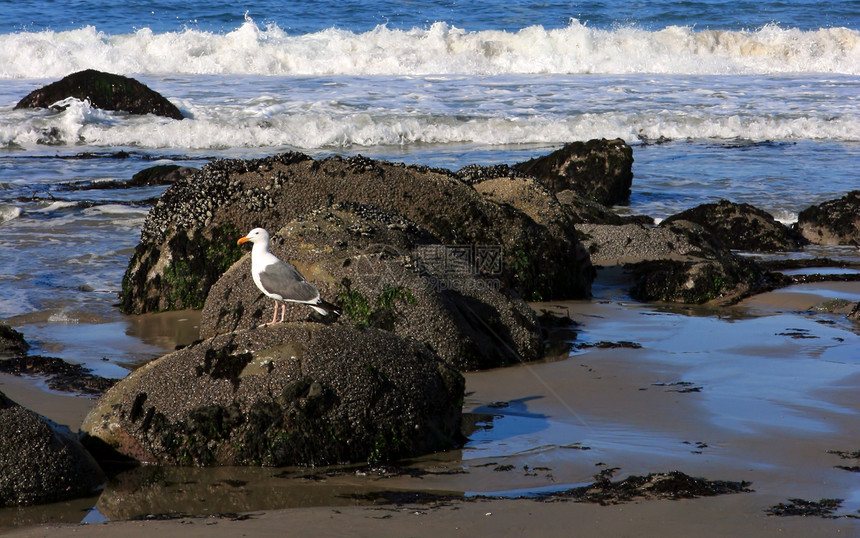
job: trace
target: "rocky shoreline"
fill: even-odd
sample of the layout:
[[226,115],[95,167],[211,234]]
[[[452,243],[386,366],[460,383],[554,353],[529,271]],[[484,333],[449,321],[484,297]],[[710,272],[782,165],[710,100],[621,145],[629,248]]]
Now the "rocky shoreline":
[[[447,170],[371,160],[361,156],[316,160],[297,152],[250,160],[215,160],[197,171],[165,169],[150,175],[170,174],[169,187],[150,211],[123,281],[119,307],[128,315],[188,308],[202,310],[201,341],[155,360],[113,385],[54,359],[28,356],[26,342],[7,327],[0,334],[0,357],[7,373],[52,376],[54,389],[102,395],[80,428],[83,443],[1,395],[0,429],[64,440],[33,452],[13,434],[0,436],[1,505],[23,505],[92,494],[104,479],[85,445],[103,465],[117,460],[174,465],[307,465],[391,461],[461,446],[462,373],[543,359],[554,323],[542,323],[525,301],[589,298],[597,268],[619,268],[631,277],[630,295],[639,301],[723,306],[797,281],[771,266],[737,252],[794,252],[809,244],[860,245],[860,190],[802,211],[797,224],[789,228],[753,206],[725,201],[697,206],[656,224],[647,216],[621,218],[604,204],[625,204],[632,186],[633,149],[621,140],[594,140],[568,145],[550,155],[526,163]],[[287,324],[259,328],[269,306],[250,280],[250,259],[235,240],[256,225],[270,228],[273,253],[293,263],[346,313],[336,321],[312,319],[301,305],[290,309]],[[36,481],[48,467],[59,476],[88,479]],[[47,455],[50,448],[59,454],[59,463],[43,464],[33,459]],[[860,319],[860,302],[846,315]]]

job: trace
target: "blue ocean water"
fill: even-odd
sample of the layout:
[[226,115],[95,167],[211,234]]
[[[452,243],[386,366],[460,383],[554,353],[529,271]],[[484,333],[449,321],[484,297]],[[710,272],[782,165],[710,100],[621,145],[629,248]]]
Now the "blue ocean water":
[[[214,156],[248,157],[295,149],[316,156],[359,153],[377,158],[458,169],[467,164],[515,163],[549,152],[572,140],[621,137],[634,147],[634,186],[630,205],[618,210],[661,218],[720,197],[754,204],[790,223],[803,208],[860,187],[856,172],[860,159],[860,1],[722,2],[713,1],[595,2],[457,2],[253,1],[228,4],[192,1],[128,2],[109,6],[90,1],[0,2],[0,317],[28,329],[35,340],[50,339],[51,326],[89,318],[118,319],[114,304],[126,263],[156,189],[70,191],[68,185],[127,178],[154,163],[173,162],[198,167]],[[12,109],[31,90],[87,67],[133,76],[172,100],[189,119],[178,121],[105,112],[75,100],[62,112]],[[108,359],[125,353],[107,350]]]

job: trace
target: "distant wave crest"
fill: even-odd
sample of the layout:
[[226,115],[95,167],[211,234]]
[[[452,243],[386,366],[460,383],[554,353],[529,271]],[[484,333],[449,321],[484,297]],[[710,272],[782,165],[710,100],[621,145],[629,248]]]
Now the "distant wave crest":
[[0,78],[13,79],[57,78],[86,67],[127,74],[348,75],[394,75],[461,74],[484,75],[561,73],[568,74],[602,73],[715,74],[825,73],[860,74],[860,32],[845,28],[825,28],[807,31],[770,25],[750,31],[703,30],[674,26],[651,32],[631,26],[607,30],[591,28],[575,19],[566,27],[551,30],[536,25],[515,32],[489,31],[470,32],[441,22],[424,29],[399,30],[381,26],[362,34],[333,28],[312,34],[290,35],[274,24],[262,28],[249,18],[239,28],[224,34],[188,29],[181,32],[155,33],[146,27],[133,34],[108,35],[91,26],[71,31],[20,32],[0,35]]
[[20,216],[21,210],[19,207],[1,204],[0,205],[0,225],[6,222],[14,219]]

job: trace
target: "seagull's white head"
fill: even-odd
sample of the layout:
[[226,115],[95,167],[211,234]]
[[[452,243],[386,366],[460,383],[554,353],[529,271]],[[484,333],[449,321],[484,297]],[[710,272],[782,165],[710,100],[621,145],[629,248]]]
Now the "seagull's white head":
[[265,229],[261,228],[256,228],[251,230],[247,235],[237,240],[237,244],[242,244],[249,241],[255,244],[261,244],[268,245],[269,241],[269,234]]

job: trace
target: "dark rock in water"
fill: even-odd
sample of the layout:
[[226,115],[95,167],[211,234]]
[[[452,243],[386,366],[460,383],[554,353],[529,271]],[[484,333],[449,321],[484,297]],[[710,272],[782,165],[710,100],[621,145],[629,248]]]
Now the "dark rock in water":
[[685,220],[698,224],[714,236],[725,248],[749,251],[786,251],[799,249],[804,241],[793,233],[791,229],[775,220],[769,213],[748,204],[738,204],[722,200],[717,203],[703,204],[668,218],[660,225],[669,225],[674,221]]
[[546,156],[514,165],[515,169],[534,177],[545,184],[555,193],[569,189],[586,198],[607,206],[618,205],[629,203],[633,176],[632,171],[633,157],[632,148],[620,139],[609,140],[599,139],[586,142],[573,142]]
[[724,304],[731,304],[747,296],[773,289],[780,283],[772,281],[768,275],[762,273],[753,262],[741,258],[725,259],[718,260],[707,260],[699,262],[669,262],[653,263],[645,262],[631,268],[639,277],[639,281],[630,292],[633,297],[643,301],[658,301],[691,304],[702,304],[717,300]]
[[127,186],[136,187],[164,185],[169,185],[174,183],[179,179],[188,177],[198,170],[194,168],[170,164],[171,165],[159,165],[147,168],[134,174]]
[[[482,255],[496,256],[495,261],[501,263],[501,251],[483,253],[463,246],[447,247],[421,226],[402,217],[365,206],[338,204],[329,209],[319,210],[289,223],[272,237],[270,248],[279,257],[292,263],[319,288],[323,298],[342,306],[341,323],[386,330],[423,343],[458,370],[471,370],[501,366],[541,358],[543,346],[538,320],[528,305],[502,288],[492,269],[501,269],[488,262],[484,264],[485,274],[473,262]],[[250,256],[246,255],[226,272],[210,290],[202,312],[200,328],[202,338],[252,328],[270,319],[274,301],[261,294],[252,281]],[[288,306],[288,320],[306,319],[313,312],[305,305]]]
[[[508,203],[502,203],[485,196],[449,171],[375,161],[359,156],[347,159],[335,157],[317,161],[295,152],[257,160],[216,160],[203,167],[198,173],[173,183],[150,212],[122,283],[121,307],[124,312],[135,313],[184,308],[202,308],[209,288],[246,251],[236,246],[236,239],[259,225],[274,232],[302,214],[340,202],[354,203],[396,213],[424,227],[444,244],[499,248],[503,259],[500,282],[529,299],[572,298],[589,296],[593,271],[570,222],[553,197],[546,198],[547,208],[531,213]],[[534,220],[555,214],[563,221]]]
[[53,357],[23,355],[0,361],[0,372],[16,375],[39,376],[47,376],[47,384],[50,389],[62,392],[70,392],[91,395],[100,395],[114,384],[116,380],[93,375],[90,370],[78,364],[69,363],[59,358]]
[[0,506],[12,506],[55,502],[95,494],[105,480],[105,476],[98,465],[70,432],[11,401],[0,392]]
[[594,225],[578,225],[584,236],[583,242],[590,251],[593,264],[604,267],[622,266],[634,276],[635,283],[631,291],[632,297],[645,301],[659,301],[690,304],[701,304],[710,302],[731,303],[752,294],[762,292],[787,283],[784,277],[768,272],[752,260],[734,254],[726,248],[711,234],[698,224],[683,220],[678,220],[655,226],[630,225],[620,226]]
[[129,180],[94,181],[61,183],[61,185],[72,190],[101,190],[170,185],[179,179],[187,177],[196,172],[197,168],[186,167],[175,165],[158,165],[139,171]]
[[750,483],[707,479],[692,477],[679,471],[663,473],[652,473],[645,476],[632,476],[617,482],[610,482],[611,473],[601,474],[594,478],[598,479],[591,485],[557,493],[551,493],[538,498],[548,501],[567,498],[582,502],[589,502],[603,504],[617,504],[643,498],[648,499],[687,499],[737,493],[751,492]]
[[721,245],[719,241],[698,224],[683,220],[661,223],[660,228],[665,228],[678,235],[683,236],[693,245],[697,246],[702,250],[693,253],[695,258],[691,260],[668,259],[657,263],[645,261],[630,268],[640,279],[631,291],[634,298],[647,301],[658,301],[693,304],[700,304],[717,301],[723,304],[730,304],[750,295],[767,291],[786,284],[786,277],[766,271],[753,260],[732,253]]
[[0,358],[5,357],[13,357],[22,356],[26,354],[30,346],[26,341],[21,333],[4,323],[0,322]]
[[821,204],[807,208],[799,214],[796,226],[799,233],[811,243],[825,245],[854,245],[860,247],[860,189],[848,193],[840,199],[827,201]]
[[133,114],[153,114],[179,120],[185,118],[177,107],[158,93],[134,79],[114,74],[89,69],[69,75],[58,81],[33,91],[19,102],[14,108],[47,108],[64,99],[72,97],[82,100],[88,99],[94,107],[105,110],[124,111]]
[[110,449],[143,462],[190,465],[315,465],[365,461],[377,462],[413,456],[456,447],[462,442],[459,425],[464,392],[464,378],[421,344],[384,331],[309,323],[292,323],[224,335],[182,349],[140,367],[108,391],[84,420],[85,445]]

